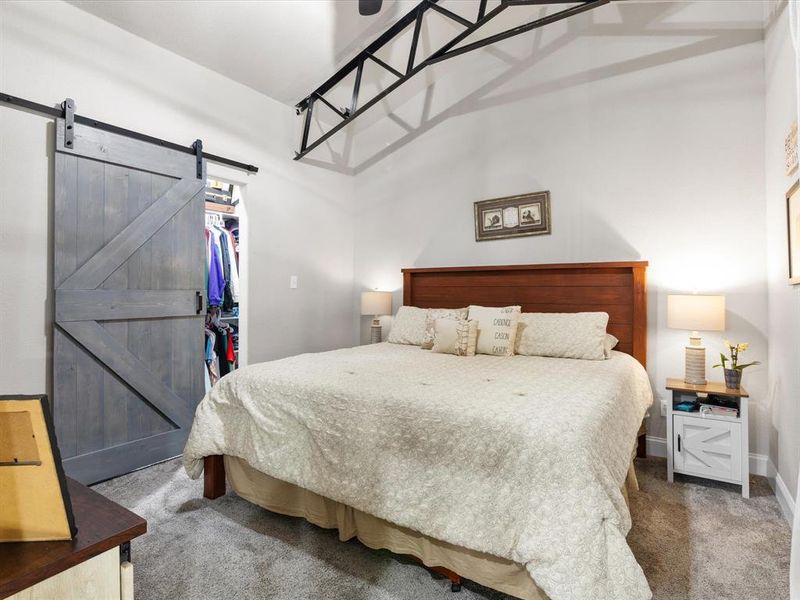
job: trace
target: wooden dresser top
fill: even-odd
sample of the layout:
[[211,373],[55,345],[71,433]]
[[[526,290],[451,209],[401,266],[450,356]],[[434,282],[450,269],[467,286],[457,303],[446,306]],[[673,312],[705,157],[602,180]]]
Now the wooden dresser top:
[[145,533],[147,528],[147,522],[141,517],[72,479],[67,479],[75,520],[78,531],[74,539],[70,541],[22,542],[0,543],[0,598],[6,598],[16,593]]
[[749,395],[744,388],[735,389],[727,388],[724,382],[712,382],[710,381],[703,385],[698,385],[685,383],[683,379],[677,378],[667,378],[666,388],[670,390],[691,393],[703,393],[720,395],[734,397],[742,397],[747,398]]

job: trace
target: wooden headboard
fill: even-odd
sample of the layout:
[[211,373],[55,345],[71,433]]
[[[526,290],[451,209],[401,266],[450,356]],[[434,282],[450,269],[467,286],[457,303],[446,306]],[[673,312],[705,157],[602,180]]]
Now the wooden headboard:
[[646,261],[620,262],[460,267],[426,268],[403,268],[403,305],[425,308],[456,308],[474,304],[489,306],[521,305],[523,312],[568,312],[603,311],[609,314],[608,332],[620,339],[616,350],[630,354],[646,367],[647,332]]

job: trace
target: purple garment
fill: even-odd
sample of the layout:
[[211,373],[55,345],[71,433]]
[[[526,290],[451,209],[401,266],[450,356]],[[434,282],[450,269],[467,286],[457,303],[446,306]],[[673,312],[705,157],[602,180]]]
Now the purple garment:
[[209,269],[208,288],[207,292],[209,306],[219,306],[222,302],[223,293],[225,284],[222,265],[218,247],[212,233],[210,242],[211,248],[211,256]]

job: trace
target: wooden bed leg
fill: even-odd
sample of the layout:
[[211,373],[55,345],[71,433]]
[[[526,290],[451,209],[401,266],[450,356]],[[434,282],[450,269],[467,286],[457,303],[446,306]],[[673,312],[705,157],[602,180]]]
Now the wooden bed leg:
[[641,433],[638,438],[636,456],[639,458],[647,458],[646,443],[646,433]]
[[226,489],[225,472],[224,464],[222,455],[213,455],[204,457],[204,497],[210,499],[215,499],[225,494]]
[[461,577],[454,572],[444,567],[438,566],[434,567],[428,567],[430,570],[446,577],[451,581],[451,592],[460,592],[462,585]]

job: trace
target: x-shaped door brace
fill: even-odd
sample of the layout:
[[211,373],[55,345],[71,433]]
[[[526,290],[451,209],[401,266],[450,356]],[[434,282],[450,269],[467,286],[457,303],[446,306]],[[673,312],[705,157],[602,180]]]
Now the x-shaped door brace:
[[187,427],[192,423],[193,412],[180,397],[157,377],[147,365],[100,325],[98,321],[193,316],[202,311],[197,299],[202,298],[203,290],[160,290],[100,289],[103,282],[188,203],[205,189],[205,179],[184,178],[179,180],[168,190],[62,283],[55,291],[55,320],[59,327],[142,396],[144,400],[179,427]]
[[[499,6],[487,13],[487,0],[480,0],[475,22],[471,21],[437,4],[438,0],[423,0],[312,93],[296,105],[297,114],[305,113],[300,151],[295,153],[295,160],[299,160],[334,135],[352,121],[428,66],[547,25],[607,4],[611,0],[588,0],[541,18],[454,49],[458,45],[508,8],[514,6],[560,4],[574,4],[576,0],[502,0]],[[465,29],[420,63],[415,65],[415,58],[424,14],[429,10],[433,10],[461,24]],[[357,106],[364,66],[367,60],[371,60],[397,77],[396,81],[361,106]],[[377,51],[397,38],[413,23],[414,29],[405,73],[394,68],[376,56]],[[314,105],[318,100],[336,113],[342,120],[310,144],[308,139],[313,115]],[[326,94],[354,71],[355,76],[350,107],[338,108],[325,98]]]

